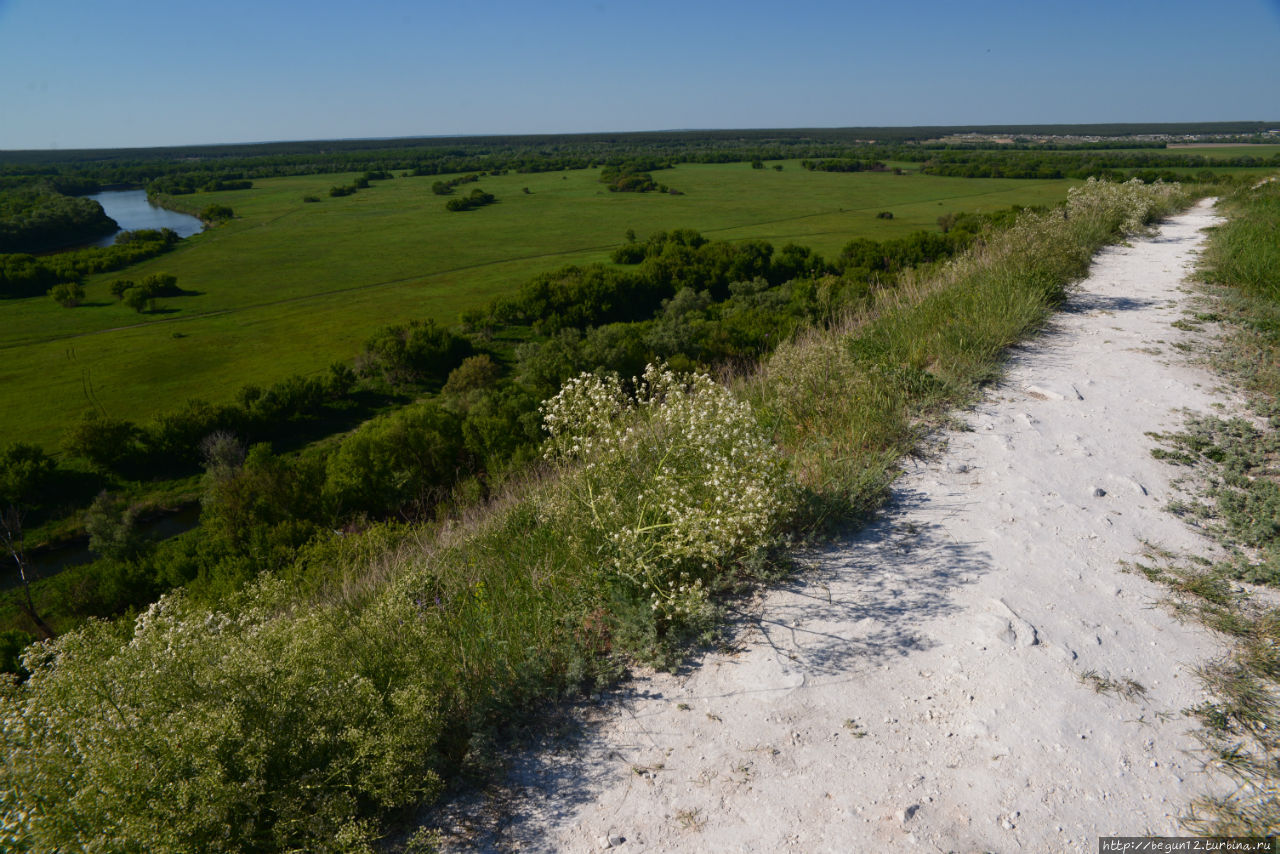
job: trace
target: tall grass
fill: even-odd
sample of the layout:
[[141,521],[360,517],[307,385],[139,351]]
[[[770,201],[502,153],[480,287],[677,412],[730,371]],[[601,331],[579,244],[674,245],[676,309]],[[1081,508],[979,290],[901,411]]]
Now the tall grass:
[[421,544],[407,544],[326,591],[301,594],[279,579],[263,579],[222,612],[205,611],[177,594],[162,600],[128,630],[97,623],[27,652],[31,678],[0,693],[4,751],[0,773],[0,845],[14,851],[369,851],[390,811],[429,800],[474,760],[486,729],[524,713],[530,703],[614,678],[636,656],[660,658],[715,617],[715,593],[750,575],[788,533],[839,525],[872,507],[921,428],[997,373],[1003,348],[1037,327],[1100,245],[1169,211],[1185,200],[1176,187],[1090,183],[1057,211],[1031,215],[934,275],[911,277],[835,327],[810,332],[778,350],[742,387],[748,406],[706,378],[653,369],[633,381],[580,377],[546,406],[550,465],[482,514]]
[[1280,415],[1280,180],[1273,180],[1239,192],[1221,202],[1230,215],[1229,221],[1215,230],[1203,258],[1203,271],[1208,282],[1224,286],[1218,309],[1232,330],[1219,366],[1241,382],[1252,397],[1251,402],[1256,410],[1267,415]]
[[1251,297],[1273,304],[1280,304],[1280,182],[1273,180],[1240,192],[1225,202],[1234,212],[1231,221],[1217,230],[1205,256],[1205,267],[1210,280],[1234,287]]
[[899,287],[879,292],[865,309],[826,330],[815,330],[777,348],[745,390],[791,460],[807,509],[799,518],[811,530],[840,524],[875,507],[894,474],[897,460],[912,449],[921,431],[998,374],[1003,350],[1036,329],[1065,295],[1070,284],[1086,273],[1093,254],[1104,244],[1136,231],[1185,204],[1189,197],[1178,185],[1107,184],[1092,181],[1071,191],[1066,205],[1046,212],[1024,214],[1015,225],[936,271],[907,274]]
[[1198,526],[1216,536],[1229,552],[1229,558],[1213,566],[1177,567],[1155,573],[1183,595],[1192,614],[1233,641],[1228,652],[1199,671],[1212,697],[1195,710],[1208,768],[1221,773],[1229,785],[1218,794],[1196,800],[1185,820],[1192,830],[1207,835],[1275,835],[1280,828],[1280,610],[1267,603],[1274,597],[1246,597],[1233,592],[1233,579],[1280,587],[1280,378],[1280,183],[1274,181],[1238,191],[1221,203],[1229,220],[1214,230],[1202,261],[1203,277],[1214,286],[1214,310],[1198,319],[1223,321],[1225,333],[1214,357],[1216,366],[1245,390],[1256,418],[1226,420],[1213,416],[1190,419],[1180,434],[1162,437],[1170,447],[1157,454],[1178,464],[1194,466],[1201,496],[1182,507],[1199,518]]

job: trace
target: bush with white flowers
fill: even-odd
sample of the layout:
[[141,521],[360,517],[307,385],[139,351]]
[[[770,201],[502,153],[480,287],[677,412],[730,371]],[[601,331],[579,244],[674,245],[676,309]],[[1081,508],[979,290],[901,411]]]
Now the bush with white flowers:
[[1111,230],[1116,230],[1125,235],[1139,233],[1156,218],[1168,209],[1169,200],[1181,193],[1181,186],[1176,183],[1167,184],[1160,182],[1148,185],[1136,178],[1120,183],[1089,178],[1084,185],[1069,189],[1066,210],[1069,218],[1088,218]]
[[750,406],[704,374],[678,374],[663,366],[650,365],[629,392],[616,374],[603,377],[584,374],[567,382],[560,393],[543,405],[544,424],[550,435],[544,454],[563,469],[560,484],[549,503],[549,512],[560,517],[577,516],[580,541],[598,551],[602,569],[638,587],[661,620],[696,616],[705,610],[709,592],[730,565],[767,546],[787,505],[788,481],[785,464],[756,420]]

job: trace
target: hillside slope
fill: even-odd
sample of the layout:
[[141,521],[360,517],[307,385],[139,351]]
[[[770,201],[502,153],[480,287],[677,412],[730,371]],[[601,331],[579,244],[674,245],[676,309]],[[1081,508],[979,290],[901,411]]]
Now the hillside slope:
[[509,778],[506,801],[473,844],[495,851],[665,850],[670,851],[864,851],[914,841],[927,850],[1095,850],[1099,835],[1177,834],[1179,812],[1209,785],[1194,754],[1193,722],[1181,713],[1204,698],[1192,668],[1216,654],[1217,642],[1201,626],[1178,622],[1160,603],[1165,591],[1125,567],[1148,543],[1208,555],[1214,547],[1162,509],[1172,496],[1169,467],[1152,458],[1150,432],[1177,428],[1184,408],[1202,412],[1224,401],[1213,378],[1178,352],[1186,333],[1173,327],[1189,294],[1183,284],[1214,215],[1205,201],[1144,239],[1104,251],[1048,332],[1015,353],[1004,381],[961,418],[966,428],[943,436],[927,460],[910,462],[882,518],[848,543],[808,557],[809,569],[742,615],[725,650],[708,654],[681,673],[641,675],[604,703],[586,710],[578,738],[518,759]]

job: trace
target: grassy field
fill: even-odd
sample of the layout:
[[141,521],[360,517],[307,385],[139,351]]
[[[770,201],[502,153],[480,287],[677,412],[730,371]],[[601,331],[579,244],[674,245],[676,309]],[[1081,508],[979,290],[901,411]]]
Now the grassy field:
[[1177,146],[1171,146],[1166,150],[1172,154],[1200,155],[1212,159],[1226,159],[1244,156],[1261,157],[1270,157],[1280,152],[1280,144],[1250,144],[1248,145],[1194,145],[1185,147]]
[[[87,281],[87,302],[69,311],[44,298],[5,302],[0,327],[0,437],[57,447],[65,427],[96,404],[112,416],[142,420],[192,397],[223,401],[248,382],[267,384],[293,373],[316,373],[335,360],[350,360],[373,329],[419,316],[448,323],[540,272],[566,264],[605,261],[630,228],[641,238],[656,230],[688,226],[716,239],[765,238],[776,245],[797,241],[832,256],[852,237],[884,238],[935,227],[941,214],[1058,202],[1072,182],[941,178],[912,174],[807,172],[791,161],[781,170],[752,170],[747,164],[683,165],[655,176],[685,195],[609,194],[591,170],[492,177],[458,188],[461,196],[477,185],[499,197],[499,203],[473,212],[449,213],[427,177],[384,180],[350,197],[330,198],[330,186],[350,183],[354,176],[330,175],[261,180],[251,190],[182,197],[190,205],[227,204],[236,211],[237,219],[187,241],[171,254]],[[171,272],[191,295],[164,299],[161,312],[138,315],[109,297],[108,284],[115,278],[138,279],[152,272]],[[320,203],[303,203],[307,194],[321,197]],[[875,217],[890,210],[893,220]]]

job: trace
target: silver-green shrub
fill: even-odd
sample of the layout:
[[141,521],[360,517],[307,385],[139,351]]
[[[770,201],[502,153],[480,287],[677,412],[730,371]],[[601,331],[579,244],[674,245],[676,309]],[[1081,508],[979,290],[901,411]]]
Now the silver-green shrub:
[[578,525],[565,525],[585,542],[597,542],[603,569],[641,589],[660,619],[694,618],[706,609],[709,587],[725,568],[768,545],[789,502],[786,467],[748,405],[705,374],[678,374],[666,367],[650,365],[627,393],[617,374],[601,377],[585,374],[568,381],[557,396],[543,404],[544,424],[550,436],[545,457],[561,466],[561,476],[546,505],[550,517],[576,517]]
[[431,769],[420,766],[439,736],[438,703],[424,673],[409,679],[414,660],[400,660],[415,625],[386,597],[363,611],[293,608],[283,583],[265,580],[227,611],[202,611],[176,595],[165,597],[137,619],[131,639],[104,623],[93,623],[52,643],[30,647],[25,663],[32,675],[24,686],[7,686],[0,698],[5,755],[0,772],[0,849],[20,851],[64,850],[176,852],[266,850],[362,851],[372,828],[357,817],[372,803],[385,807],[410,803],[430,794],[440,783]]

